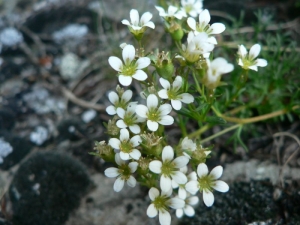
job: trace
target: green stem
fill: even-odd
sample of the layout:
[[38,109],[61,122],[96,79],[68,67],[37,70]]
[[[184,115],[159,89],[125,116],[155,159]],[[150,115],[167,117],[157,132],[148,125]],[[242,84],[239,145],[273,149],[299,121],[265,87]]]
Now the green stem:
[[204,139],[200,141],[201,143],[202,144],[211,140],[228,132],[235,129],[240,128],[238,127],[242,126],[241,124],[237,124],[235,125],[234,125],[223,130],[219,132]]

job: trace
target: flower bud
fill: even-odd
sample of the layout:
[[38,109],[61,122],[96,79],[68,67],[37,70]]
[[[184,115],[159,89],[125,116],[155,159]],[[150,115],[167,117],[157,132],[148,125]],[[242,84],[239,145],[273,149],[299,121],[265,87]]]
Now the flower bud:
[[106,161],[111,162],[115,162],[115,154],[113,148],[105,143],[105,141],[100,141],[102,142],[95,142],[95,145],[94,150],[98,151],[95,153],[90,153],[97,156],[101,158]]
[[177,41],[181,41],[182,37],[183,39],[184,33],[184,32],[180,24],[174,22],[172,23],[171,24],[169,28],[169,31],[173,40]]
[[157,49],[155,53],[151,55],[151,59],[154,63],[154,65],[158,74],[163,78],[169,80],[172,76],[174,72],[174,66],[172,62],[169,52],[165,53],[164,51],[160,52]]

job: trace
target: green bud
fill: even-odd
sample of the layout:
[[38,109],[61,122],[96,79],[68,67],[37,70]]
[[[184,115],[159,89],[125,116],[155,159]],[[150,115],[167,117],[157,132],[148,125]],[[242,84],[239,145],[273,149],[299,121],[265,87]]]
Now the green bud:
[[99,157],[108,162],[115,162],[115,154],[113,148],[105,143],[105,141],[97,142],[96,140],[94,150],[96,150],[96,152],[89,153],[91,154]]
[[158,74],[165,79],[169,80],[172,76],[174,72],[175,69],[170,56],[169,52],[165,53],[164,51],[161,52],[157,49],[150,57],[153,62],[154,62],[154,65]]
[[183,39],[184,33],[184,32],[180,24],[179,24],[175,22],[171,23],[171,24],[169,28],[169,31],[173,40],[177,41],[181,41],[182,37]]

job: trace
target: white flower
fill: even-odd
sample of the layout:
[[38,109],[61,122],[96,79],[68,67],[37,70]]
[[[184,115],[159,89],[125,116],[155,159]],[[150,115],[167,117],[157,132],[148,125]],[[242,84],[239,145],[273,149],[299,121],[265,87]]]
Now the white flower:
[[177,58],[179,57],[184,59],[189,62],[193,63],[199,60],[201,55],[205,58],[209,57],[210,52],[214,49],[214,44],[210,43],[209,38],[207,33],[203,32],[199,33],[196,36],[193,32],[189,32],[188,34],[187,41],[187,46],[183,45],[182,46],[182,56],[176,56]]
[[171,18],[174,17],[180,20],[184,17],[186,17],[187,16],[185,12],[183,11],[178,9],[177,7],[170,5],[167,12],[162,7],[156,6],[155,7],[159,12],[159,16],[163,17],[167,19],[167,18]]
[[[185,188],[185,184],[189,181],[193,180],[197,180],[197,176],[196,172],[192,171],[194,172],[191,172],[191,173],[187,175],[187,182],[182,184],[178,184],[173,178],[172,183],[172,188],[174,189],[178,188],[178,194],[179,198],[184,199],[187,197],[187,192]],[[187,166],[180,168],[180,171],[186,175],[188,171],[188,170]]]
[[[203,32],[207,33],[209,35],[222,33],[225,29],[226,28],[224,24],[220,23],[215,23],[211,25],[209,23],[211,18],[208,10],[206,9],[199,14],[199,22],[197,23],[195,19],[191,17],[190,16],[187,20],[187,22],[189,26],[194,32],[196,34]],[[216,38],[212,37],[211,36],[209,41],[213,44],[217,44]]]
[[159,97],[160,97],[163,99],[167,99],[171,100],[171,104],[174,109],[176,110],[180,110],[182,106],[182,104],[181,102],[188,104],[193,102],[194,101],[194,97],[191,94],[187,93],[181,93],[180,95],[180,89],[182,85],[182,78],[181,76],[177,76],[174,81],[172,85],[172,88],[169,81],[163,78],[160,78],[159,80],[164,89],[160,90],[158,93]]
[[114,115],[117,113],[117,109],[120,108],[126,109],[126,105],[127,106],[129,101],[132,97],[132,92],[131,90],[127,90],[122,94],[121,99],[117,93],[112,91],[108,95],[109,101],[114,105],[109,106],[106,108],[106,112],[110,115]]
[[223,170],[222,166],[219,166],[215,167],[208,175],[208,168],[206,164],[203,163],[199,164],[197,168],[198,180],[196,181],[193,180],[186,183],[186,190],[192,194],[196,194],[197,191],[203,192],[203,200],[205,204],[205,205],[209,207],[213,205],[214,201],[214,196],[212,192],[212,188],[220,192],[226,192],[230,189],[229,188],[228,184],[223,181],[217,179],[221,177]]
[[139,31],[146,27],[148,27],[154,29],[155,27],[154,23],[151,21],[152,15],[150,12],[145,12],[141,17],[141,19],[140,19],[138,11],[136,9],[132,9],[130,12],[130,22],[127,20],[126,19],[122,20],[122,24],[130,26],[133,30],[135,30]]
[[8,155],[11,153],[12,153],[13,149],[9,142],[7,142],[2,138],[0,138],[0,164],[3,163],[3,159]]
[[147,107],[144,105],[138,105],[136,108],[136,114],[141,117],[147,119],[147,123],[148,129],[152,131],[156,131],[158,128],[159,124],[164,125],[169,125],[173,124],[174,120],[174,118],[169,115],[166,115],[171,112],[172,108],[170,104],[165,104],[158,106],[159,105],[157,96],[153,94],[150,94],[147,98]]
[[188,14],[193,17],[195,17],[201,12],[203,7],[203,3],[202,0],[181,0],[181,4],[184,11]]
[[130,140],[129,137],[130,139],[129,133],[127,129],[121,129],[120,132],[120,139],[114,138],[109,139],[109,145],[115,149],[119,149],[120,151],[120,156],[122,160],[127,160],[131,158],[138,160],[140,158],[141,154],[139,150],[134,147],[137,147],[138,146],[141,141],[142,141],[140,136],[138,135],[133,136]]
[[131,187],[135,187],[136,183],[136,179],[130,174],[133,174],[137,169],[138,163],[136,162],[131,162],[128,164],[120,158],[120,154],[116,153],[115,158],[115,160],[119,167],[117,168],[111,167],[106,169],[104,172],[107,177],[117,177],[117,178],[114,184],[114,191],[118,192],[121,191],[124,186],[125,180],[127,184],[127,185]]
[[117,114],[121,119],[117,121],[116,125],[120,128],[125,128],[129,127],[130,131],[135,134],[137,134],[141,132],[139,125],[136,124],[145,121],[145,119],[140,117],[136,115],[135,111],[137,104],[135,103],[130,103],[128,106],[126,112],[124,109],[120,108],[117,109]]
[[108,61],[111,67],[117,71],[119,72],[119,81],[122,85],[127,86],[131,84],[132,82],[132,78],[135,78],[136,80],[143,81],[147,79],[147,74],[141,69],[143,69],[150,65],[150,59],[146,57],[141,57],[137,60],[135,62],[135,50],[134,46],[130,45],[126,45],[123,50],[122,53],[123,61],[124,59],[124,65],[123,62],[117,57],[113,56],[109,57]]
[[177,169],[179,169],[185,166],[186,166],[189,161],[189,159],[188,158],[184,156],[180,156],[174,159],[174,152],[172,147],[170,146],[165,146],[162,152],[162,161],[156,160],[151,161],[149,164],[149,169],[153,172],[157,174],[161,174],[160,181],[160,187],[162,191],[167,192],[172,188],[172,182],[173,178],[178,184],[183,184],[187,182],[187,178],[185,174],[182,172]]
[[251,69],[256,71],[259,69],[256,67],[264,67],[268,64],[266,60],[261,58],[256,58],[259,54],[261,50],[261,46],[258,44],[254,44],[250,49],[249,55],[247,51],[247,49],[243,46],[245,45],[240,45],[238,51],[238,57],[239,55],[238,64],[241,66],[245,69]]
[[198,204],[199,200],[200,199],[196,196],[190,196],[188,197],[183,199],[185,202],[184,208],[176,209],[176,214],[177,218],[181,218],[183,215],[184,214],[190,217],[194,216],[195,215],[195,211],[193,207],[191,207],[197,204]]
[[233,64],[228,63],[224,58],[219,57],[217,58],[210,62],[210,61],[208,58],[207,61],[208,70],[207,68],[207,74],[206,78],[204,82],[206,86],[210,87],[212,89],[216,88],[221,78],[221,75],[233,71],[234,67]]
[[167,211],[168,207],[170,207],[176,209],[183,208],[185,204],[184,200],[174,197],[176,198],[171,198],[170,196],[172,192],[166,193],[163,192],[160,194],[159,190],[153,187],[149,190],[149,196],[152,202],[147,209],[147,213],[148,217],[153,218],[157,216],[159,213],[159,221],[161,225],[170,225],[171,223],[171,217],[169,212]]
[[182,149],[185,149],[193,151],[196,150],[196,143],[195,143],[190,139],[187,137],[185,137],[182,141],[181,145]]

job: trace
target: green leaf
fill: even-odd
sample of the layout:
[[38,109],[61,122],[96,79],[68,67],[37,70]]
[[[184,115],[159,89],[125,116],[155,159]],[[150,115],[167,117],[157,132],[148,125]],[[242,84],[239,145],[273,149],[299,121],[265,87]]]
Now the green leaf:
[[220,117],[214,116],[207,116],[205,120],[205,122],[207,122],[214,125],[223,125],[227,123],[228,122],[224,119]]

